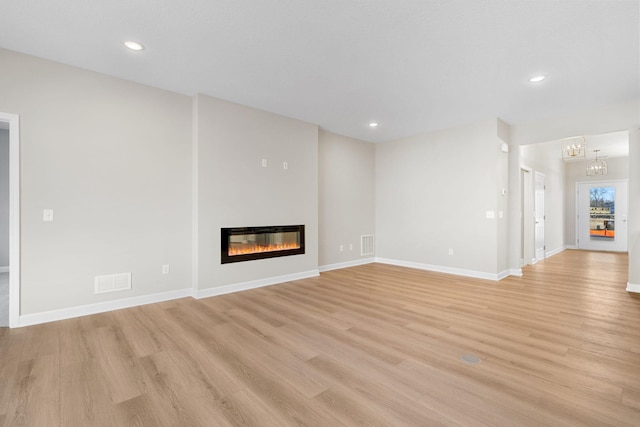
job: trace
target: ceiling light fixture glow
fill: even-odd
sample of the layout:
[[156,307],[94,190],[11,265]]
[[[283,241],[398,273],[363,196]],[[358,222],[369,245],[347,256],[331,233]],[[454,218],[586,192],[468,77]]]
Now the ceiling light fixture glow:
[[124,44],[126,47],[132,50],[136,51],[140,51],[144,49],[144,46],[141,44],[137,42],[133,41],[125,41]]
[[534,83],[540,82],[544,80],[548,76],[542,75],[538,75],[540,76],[536,76],[529,79],[529,82]]
[[369,123],[369,126],[373,128],[377,127],[378,125],[378,123],[376,122],[373,122]]

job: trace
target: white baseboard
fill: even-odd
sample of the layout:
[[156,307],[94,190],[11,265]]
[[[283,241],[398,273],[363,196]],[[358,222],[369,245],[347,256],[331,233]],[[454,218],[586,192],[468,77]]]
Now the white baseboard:
[[515,276],[522,277],[523,275],[522,269],[520,268],[516,268],[518,269],[510,269],[509,271],[509,275],[511,276]]
[[574,250],[578,249],[578,246],[576,245],[567,245],[564,247],[568,250]]
[[222,286],[220,287],[196,291],[190,288],[116,300],[32,314],[20,315],[17,327],[22,327],[106,312],[187,297],[193,297],[198,299],[266,286],[270,285],[319,276],[318,269],[305,272],[292,274],[247,282]]
[[365,258],[361,259],[352,261],[331,264],[320,266],[319,269],[320,272],[324,272],[339,269],[347,268],[362,265],[373,263],[375,262],[375,258]]
[[560,247],[551,251],[545,253],[545,258],[548,258],[555,255],[560,253],[567,249],[567,245]]
[[441,266],[419,263],[397,260],[376,257],[374,262],[424,270],[438,272],[463,276],[483,279],[497,281],[506,276],[501,276],[506,272],[502,272],[498,274],[456,268]]
[[504,270],[496,275],[498,281],[503,279],[509,276],[510,274],[510,270]]
[[180,290],[170,291],[154,294],[128,298],[115,300],[74,307],[32,314],[22,315],[19,318],[19,322],[18,327],[28,326],[55,321],[95,314],[159,302],[192,296],[194,291],[190,288]]
[[627,283],[627,288],[625,289],[629,292],[640,293],[640,284],[635,284]]
[[315,269],[309,271],[280,276],[234,284],[232,284],[196,291],[194,297],[198,299],[237,292],[286,282],[320,276],[319,275],[319,270]]
[[3,266],[1,267],[0,268],[0,273],[5,273],[10,271],[10,267],[8,266]]

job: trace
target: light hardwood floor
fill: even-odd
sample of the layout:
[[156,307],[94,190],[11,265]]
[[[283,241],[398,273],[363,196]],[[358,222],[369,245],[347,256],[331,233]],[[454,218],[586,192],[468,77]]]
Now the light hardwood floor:
[[[575,425],[613,426],[640,425],[640,295],[626,293],[627,255],[621,254],[567,251],[525,269],[525,277],[493,282],[377,264],[323,273],[320,277],[202,300],[184,299],[19,329],[0,329],[0,425],[59,426],[211,426],[244,425],[275,426],[302,425],[468,426]],[[482,363],[474,365],[460,361],[461,354],[477,355]]]

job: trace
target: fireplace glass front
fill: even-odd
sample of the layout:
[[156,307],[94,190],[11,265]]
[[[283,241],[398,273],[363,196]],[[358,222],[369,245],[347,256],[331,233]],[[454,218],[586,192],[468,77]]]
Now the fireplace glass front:
[[305,254],[304,237],[304,225],[284,226],[240,227],[221,229],[221,260],[222,264],[236,262],[301,254]]

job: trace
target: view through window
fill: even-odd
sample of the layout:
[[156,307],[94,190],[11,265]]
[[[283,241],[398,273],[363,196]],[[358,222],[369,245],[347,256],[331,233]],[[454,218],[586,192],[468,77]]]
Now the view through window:
[[592,187],[590,190],[590,240],[615,240],[615,187]]

